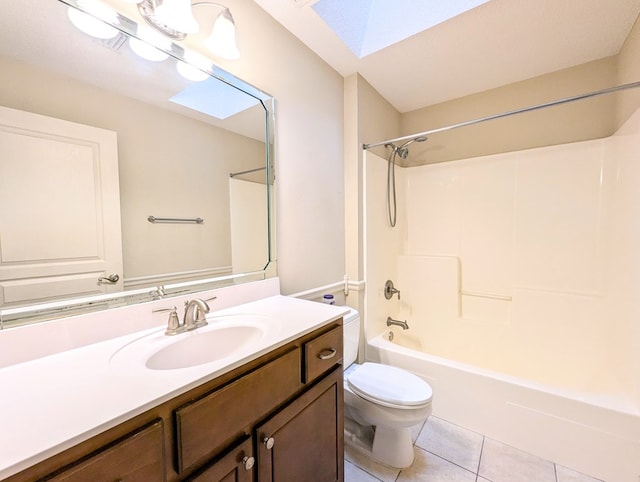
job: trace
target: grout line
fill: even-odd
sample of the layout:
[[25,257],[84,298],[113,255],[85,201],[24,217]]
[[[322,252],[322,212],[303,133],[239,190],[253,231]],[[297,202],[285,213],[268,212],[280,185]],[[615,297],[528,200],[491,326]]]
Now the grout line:
[[478,460],[478,464],[476,472],[477,478],[479,477],[479,471],[481,463],[483,452],[483,451],[486,438],[483,434],[482,439],[482,441],[479,459]]
[[478,474],[456,463],[449,460],[442,456],[430,451],[414,445],[414,448],[430,454],[439,458],[439,459],[443,460],[448,463],[464,470],[472,474],[476,475],[476,479]]
[[555,481],[558,482],[557,466],[558,465],[554,463],[553,465],[554,469],[554,471]]

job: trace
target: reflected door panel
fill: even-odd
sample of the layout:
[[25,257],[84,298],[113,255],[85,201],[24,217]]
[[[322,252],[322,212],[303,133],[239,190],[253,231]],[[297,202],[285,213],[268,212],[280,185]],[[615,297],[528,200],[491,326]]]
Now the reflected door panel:
[[[0,108],[0,304],[8,305],[29,300],[40,301],[64,296],[98,294],[122,289],[122,256],[120,231],[111,228],[120,225],[117,146],[117,138],[114,132],[8,108]],[[114,283],[97,279],[116,273],[120,279]]]

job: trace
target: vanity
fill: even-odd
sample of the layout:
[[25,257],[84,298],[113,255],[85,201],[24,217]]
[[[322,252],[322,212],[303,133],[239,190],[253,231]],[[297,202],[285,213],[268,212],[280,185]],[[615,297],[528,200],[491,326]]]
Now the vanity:
[[[3,396],[0,402],[0,419],[3,435],[0,444],[0,479],[10,482],[40,480],[65,481],[109,480],[136,481],[343,481],[343,419],[342,316],[346,309],[278,295],[274,295],[209,313],[207,327],[172,337],[164,335],[165,326],[157,326],[0,369]],[[193,338],[214,334],[249,326],[261,330],[260,336],[217,359],[179,368],[164,366],[150,368],[144,363],[161,348]],[[163,301],[137,306],[150,311]],[[250,284],[232,288],[250,290]]]

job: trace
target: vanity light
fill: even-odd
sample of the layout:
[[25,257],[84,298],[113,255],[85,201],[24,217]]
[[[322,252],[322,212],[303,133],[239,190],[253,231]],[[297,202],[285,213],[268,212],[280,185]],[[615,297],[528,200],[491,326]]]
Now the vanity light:
[[186,34],[199,32],[199,25],[193,16],[191,0],[165,0],[155,8],[155,15],[158,22],[176,31],[185,33]]
[[222,10],[215,19],[211,34],[204,42],[206,47],[213,53],[222,58],[233,60],[239,58],[239,52],[236,43],[236,37],[235,24],[231,13],[227,7],[218,3],[206,1],[198,1],[192,4],[190,0],[164,0],[157,6],[158,0],[142,0],[138,5],[138,10],[142,17],[155,29],[173,40],[183,40],[188,34],[195,33],[199,30],[199,26],[193,15],[193,7],[212,6]]
[[204,42],[205,46],[215,55],[225,59],[234,60],[239,58],[240,54],[236,44],[235,25],[231,14],[228,8],[225,8],[218,16],[214,24],[212,32],[208,38]]
[[138,29],[138,35],[140,39],[133,37],[129,39],[129,44],[132,50],[139,56],[147,60],[157,62],[164,61],[170,56],[161,49],[170,49],[171,45],[169,40],[161,36],[157,32],[147,29]]
[[188,63],[179,60],[176,65],[177,70],[185,79],[198,82],[204,81],[209,78],[208,71],[212,70],[212,66],[210,62],[200,55],[190,51],[185,51],[185,59]]
[[117,23],[117,13],[99,2],[85,0],[77,3],[86,11],[82,11],[72,7],[68,8],[67,13],[70,20],[76,28],[93,37],[106,40],[116,37],[120,31],[111,25],[105,22]]

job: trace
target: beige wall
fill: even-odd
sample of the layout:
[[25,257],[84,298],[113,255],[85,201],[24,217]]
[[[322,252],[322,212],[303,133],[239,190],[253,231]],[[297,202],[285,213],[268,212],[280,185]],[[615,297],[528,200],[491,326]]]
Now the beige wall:
[[276,100],[276,203],[278,270],[283,294],[289,294],[340,281],[345,275],[344,237],[343,78],[251,0],[235,0],[226,3],[232,10],[238,29],[238,43],[242,58],[234,62],[220,62],[221,67],[273,95]]
[[[185,45],[206,55],[222,68],[274,96],[276,100],[276,207],[277,267],[283,294],[289,294],[343,280],[345,259],[344,252],[343,78],[251,0],[230,0],[224,3],[232,11],[237,29],[237,41],[241,56],[239,60],[227,61],[212,58],[199,41],[185,41]],[[134,18],[139,18],[134,5],[114,0],[107,0],[112,6]],[[206,21],[206,9],[196,12]]]
[[[7,59],[0,59],[0,69],[3,73],[0,91],[0,104],[14,108],[116,131],[118,136],[124,267],[125,280],[135,277],[202,269],[228,269],[231,264],[228,173],[232,171],[255,167],[255,159],[264,159],[264,143],[247,138],[162,109],[99,89]],[[150,214],[159,217],[203,217],[204,225],[152,225],[146,219]]]
[[[345,183],[345,237],[346,273],[351,281],[364,281],[363,215],[361,216],[363,208],[363,154],[362,145],[374,139],[398,137],[400,130],[400,113],[387,101],[358,73],[345,78],[345,151],[344,155]],[[360,309],[364,306],[364,291],[350,293],[347,301],[350,306]]]
[[[617,58],[617,83],[620,85],[640,81],[640,17],[632,29],[625,42]],[[618,95],[617,116],[616,121],[617,127],[620,127],[635,111],[640,104],[640,88],[638,88]]]
[[[416,165],[445,161],[604,137],[612,134],[615,129],[615,96],[605,96],[518,115],[431,135],[428,142],[413,145],[405,165]],[[574,67],[406,113],[402,117],[402,134],[407,135],[548,102],[616,85],[616,57],[611,57]]]

